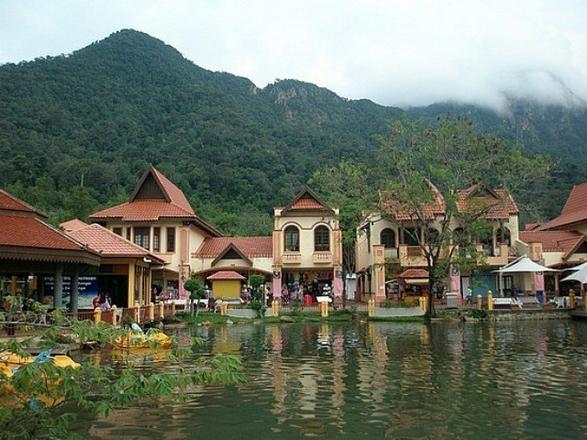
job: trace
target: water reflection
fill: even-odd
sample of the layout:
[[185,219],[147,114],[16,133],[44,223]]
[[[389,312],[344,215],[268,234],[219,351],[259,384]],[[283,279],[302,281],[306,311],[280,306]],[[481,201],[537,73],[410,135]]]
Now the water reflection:
[[[197,354],[235,353],[241,356],[249,379],[247,384],[237,387],[202,386],[193,388],[185,404],[166,402],[156,408],[146,403],[128,410],[117,411],[106,420],[93,421],[89,428],[79,427],[94,438],[176,439],[183,438],[379,438],[582,438],[587,428],[587,325],[566,321],[500,323],[494,325],[366,323],[326,323],[216,326],[177,330],[181,340],[188,341],[196,335],[205,339]],[[135,359],[146,368],[165,368],[165,361],[155,356]],[[117,362],[117,358],[100,352],[93,357],[95,362]]]

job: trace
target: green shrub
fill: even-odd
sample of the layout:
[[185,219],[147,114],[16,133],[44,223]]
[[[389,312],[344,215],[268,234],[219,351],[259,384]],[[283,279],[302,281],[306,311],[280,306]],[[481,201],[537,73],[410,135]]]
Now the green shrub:
[[257,315],[258,318],[262,318],[264,316],[266,307],[264,305],[261,301],[255,300],[251,302],[251,308],[256,311]]

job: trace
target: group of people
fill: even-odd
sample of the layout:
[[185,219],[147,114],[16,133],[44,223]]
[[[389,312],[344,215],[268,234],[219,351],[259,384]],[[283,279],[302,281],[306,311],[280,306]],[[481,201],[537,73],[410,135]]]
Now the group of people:
[[110,311],[112,304],[112,299],[108,293],[104,292],[99,292],[92,300],[93,310],[99,309],[103,312]]
[[319,283],[315,280],[311,283],[300,283],[297,281],[282,285],[281,295],[282,301],[285,303],[296,301],[312,302],[316,301],[316,296],[332,296],[332,290],[329,282]]

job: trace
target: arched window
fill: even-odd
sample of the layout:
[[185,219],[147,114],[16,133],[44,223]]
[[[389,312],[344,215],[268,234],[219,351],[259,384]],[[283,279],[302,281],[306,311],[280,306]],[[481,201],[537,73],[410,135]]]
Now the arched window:
[[330,251],[330,232],[329,228],[323,225],[319,225],[314,230],[314,247],[315,251]]
[[381,231],[380,238],[380,243],[386,248],[395,248],[396,246],[396,238],[394,230],[393,230],[389,228],[386,228]]
[[284,233],[284,243],[286,252],[299,252],[300,248],[299,244],[300,240],[300,236],[298,228],[292,225],[286,227]]

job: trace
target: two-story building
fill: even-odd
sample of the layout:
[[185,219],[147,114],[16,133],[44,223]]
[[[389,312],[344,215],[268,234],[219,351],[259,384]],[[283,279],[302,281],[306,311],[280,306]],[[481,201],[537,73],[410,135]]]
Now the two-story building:
[[[384,299],[389,291],[395,292],[401,295],[421,294],[428,284],[427,260],[423,254],[421,244],[426,242],[425,236],[437,233],[442,230],[441,224],[445,210],[445,202],[439,191],[430,183],[434,198],[422,210],[428,230],[411,213],[396,209],[390,209],[394,204],[393,196],[386,192],[380,192],[380,209],[376,212],[365,213],[364,221],[357,227],[356,250],[357,294],[362,301],[372,294],[379,300]],[[490,271],[507,264],[513,251],[512,246],[518,239],[518,209],[511,195],[504,190],[494,190],[476,185],[458,192],[457,209],[464,213],[468,206],[488,206],[483,215],[490,228],[490,233],[476,244],[477,251],[484,255],[483,263],[488,270],[483,273],[460,273],[455,270],[447,280],[447,288],[464,296],[470,287],[475,293],[484,293],[488,290],[497,291],[497,276]],[[457,237],[459,230],[464,230],[458,218],[454,218],[449,226]],[[449,256],[450,247],[443,254]],[[449,245],[458,247],[458,242]]]
[[342,273],[342,236],[337,217],[339,212],[322,201],[313,191],[306,187],[287,206],[274,208],[274,226],[272,238],[273,258],[272,275],[273,279],[272,288],[275,298],[286,292],[291,296],[311,295],[315,296],[330,290],[336,298],[342,297],[343,284]]
[[[337,219],[338,211],[328,206],[308,188],[304,188],[288,206],[274,209],[274,228],[272,236],[260,237],[226,237],[196,214],[182,191],[151,165],[140,179],[128,202],[91,214],[90,219],[152,253],[163,264],[152,268],[151,283],[175,294],[175,298],[186,299],[183,283],[191,275],[196,274],[207,280],[217,272],[236,272],[245,279],[251,274],[261,274],[272,280],[272,290],[275,297],[280,297],[284,286],[294,293],[309,292],[315,295],[325,290],[331,290],[339,297],[342,293],[342,250],[341,233]],[[140,301],[146,301],[146,295],[137,295]]]
[[101,225],[151,252],[165,264],[153,269],[152,284],[170,293],[172,298],[185,299],[187,295],[183,287],[184,282],[196,268],[192,264],[191,255],[197,251],[206,238],[223,236],[220,232],[206,222],[195,213],[184,193],[165,176],[151,165],[140,179],[128,202],[111,207],[94,213],[89,216],[90,220]]

